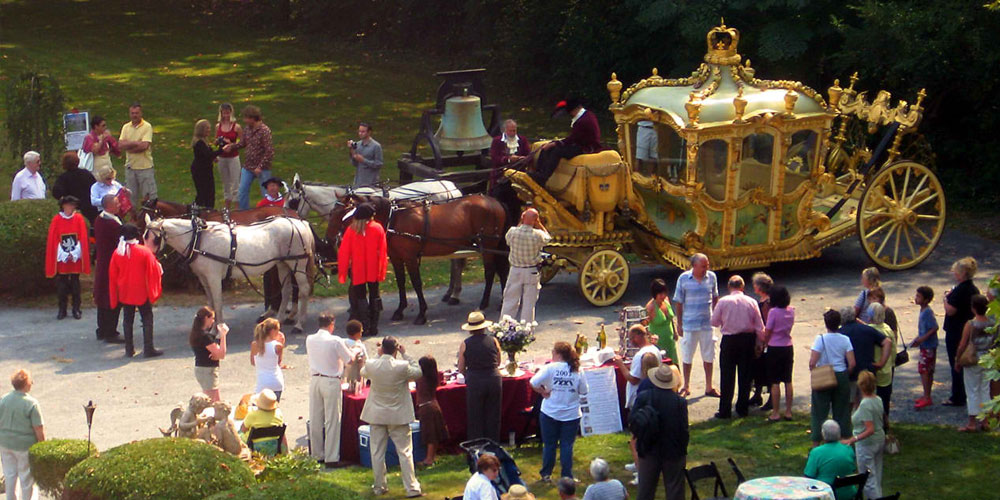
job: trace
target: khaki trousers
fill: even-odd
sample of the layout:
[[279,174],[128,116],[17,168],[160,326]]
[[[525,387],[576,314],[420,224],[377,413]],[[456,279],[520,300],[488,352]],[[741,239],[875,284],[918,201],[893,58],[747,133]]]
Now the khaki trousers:
[[507,282],[503,292],[503,300],[501,316],[509,316],[514,319],[529,322],[534,321],[535,307],[538,298],[540,286],[538,270],[534,267],[526,268],[511,266]]
[[153,168],[138,170],[127,168],[126,173],[126,186],[132,193],[132,204],[136,209],[141,208],[144,199],[157,199],[158,197],[156,180]]
[[309,436],[312,454],[315,459],[330,463],[340,461],[340,453],[341,421],[343,399],[340,378],[333,378],[314,375],[310,377],[309,407],[310,417]]
[[371,424],[370,429],[370,438],[372,465],[374,480],[373,488],[376,493],[387,491],[385,456],[389,439],[391,439],[396,448],[401,470],[402,481],[408,497],[421,493],[421,487],[415,476],[412,449],[412,440],[411,429],[409,425],[383,425]]

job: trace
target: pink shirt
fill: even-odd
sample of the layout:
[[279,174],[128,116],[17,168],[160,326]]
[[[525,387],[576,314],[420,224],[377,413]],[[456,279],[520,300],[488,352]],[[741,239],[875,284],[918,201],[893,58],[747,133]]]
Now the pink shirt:
[[788,347],[792,346],[791,332],[794,322],[794,307],[790,306],[784,308],[771,308],[768,314],[768,319],[766,323],[765,329],[773,331],[768,342],[768,346],[779,347]]
[[733,291],[728,295],[720,298],[711,316],[711,325],[720,328],[722,335],[728,335],[747,332],[761,333],[764,328],[759,309],[758,304],[755,300],[739,291]]

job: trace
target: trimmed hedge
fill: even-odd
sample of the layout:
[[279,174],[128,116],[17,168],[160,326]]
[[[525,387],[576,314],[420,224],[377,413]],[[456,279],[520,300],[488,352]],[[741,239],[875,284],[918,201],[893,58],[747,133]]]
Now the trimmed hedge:
[[140,499],[175,500],[199,500],[219,492],[255,484],[254,475],[248,466],[237,458],[203,442],[180,438],[156,438],[122,445],[83,461],[72,468],[65,478],[63,500],[136,500]]
[[333,483],[331,479],[325,479],[320,474],[309,477],[257,484],[253,486],[237,488],[213,495],[205,500],[228,500],[232,499],[249,500],[360,500],[365,498],[360,494]]
[[269,457],[254,453],[254,459],[251,468],[260,471],[257,475],[257,481],[260,483],[292,480],[316,475],[320,472],[321,466],[304,448],[298,448],[289,452]]
[[54,290],[54,280],[45,278],[45,248],[50,220],[59,211],[56,200],[49,198],[41,200],[21,200],[14,202],[0,202],[0,256],[0,260],[4,265],[4,279],[0,281],[0,293],[9,293],[20,296],[35,295],[41,290]]
[[35,443],[29,450],[29,462],[33,477],[39,488],[49,496],[57,498],[62,495],[64,478],[70,469],[80,462],[89,457],[97,454],[97,447],[91,443],[88,450],[88,441],[76,439],[54,439]]

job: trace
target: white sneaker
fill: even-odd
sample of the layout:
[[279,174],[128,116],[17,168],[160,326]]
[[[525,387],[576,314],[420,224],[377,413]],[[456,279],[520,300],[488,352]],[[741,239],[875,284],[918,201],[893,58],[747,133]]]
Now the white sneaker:
[[633,486],[638,486],[639,482],[638,474],[636,473],[633,474],[633,479],[628,483]]
[[636,471],[636,465],[633,463],[629,463],[624,466],[625,470],[629,472],[635,473]]

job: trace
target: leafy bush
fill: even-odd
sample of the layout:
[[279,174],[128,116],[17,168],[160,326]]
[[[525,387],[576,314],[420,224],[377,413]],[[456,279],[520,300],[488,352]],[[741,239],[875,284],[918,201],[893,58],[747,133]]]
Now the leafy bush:
[[262,471],[257,475],[257,481],[262,483],[298,479],[317,474],[320,470],[320,464],[302,448],[298,448],[288,453],[268,457],[255,453],[251,469]]
[[179,438],[157,438],[125,444],[83,461],[72,468],[65,478],[64,500],[127,500],[132,499],[195,500],[223,491],[255,484],[253,474],[249,467],[237,458],[203,442]]
[[237,488],[214,495],[205,500],[226,500],[230,499],[251,500],[359,500],[365,497],[358,493],[332,483],[332,479],[326,479],[321,475],[297,479],[290,479],[274,482],[261,483],[253,486]]
[[40,153],[44,172],[51,173],[58,161],[58,157],[65,149],[62,118],[64,97],[56,80],[47,74],[35,72],[25,72],[18,77],[10,79],[5,91],[7,144],[12,154],[18,156],[30,150],[34,150]]
[[88,451],[88,442],[84,440],[72,439],[54,439],[36,443],[29,450],[29,461],[33,478],[41,490],[50,496],[58,498],[62,494],[64,478],[69,470],[78,463],[91,456],[97,454],[97,447],[90,442]]
[[54,288],[54,281],[45,277],[45,247],[49,224],[58,209],[53,199],[45,200],[22,200],[14,202],[0,202],[0,245],[0,262],[4,263],[5,268],[4,279],[0,281],[0,293],[11,293],[19,295],[33,295],[42,290]]

